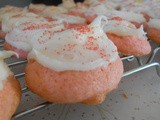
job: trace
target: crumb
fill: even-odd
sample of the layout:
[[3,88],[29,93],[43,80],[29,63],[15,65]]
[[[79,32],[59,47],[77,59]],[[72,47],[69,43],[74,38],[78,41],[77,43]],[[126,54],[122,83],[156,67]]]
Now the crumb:
[[128,99],[128,95],[127,97],[126,93],[123,92],[122,94],[122,98],[123,97],[126,99]]

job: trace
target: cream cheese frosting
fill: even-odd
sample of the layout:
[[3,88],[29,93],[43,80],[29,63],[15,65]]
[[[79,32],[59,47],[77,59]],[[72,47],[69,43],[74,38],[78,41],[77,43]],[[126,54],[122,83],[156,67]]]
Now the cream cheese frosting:
[[160,29],[160,19],[150,19],[148,23],[149,27],[156,28],[156,29]]
[[135,13],[133,12],[123,11],[119,11],[113,10],[115,11],[111,11],[108,15],[112,17],[120,17],[125,20],[132,22],[142,23],[147,21],[146,20],[142,14]]
[[[40,43],[45,41],[43,39],[43,41],[39,41],[39,37],[43,38],[44,39],[43,35],[46,31],[50,34],[53,34],[54,33],[62,30],[65,29],[65,28],[62,22],[56,21],[55,21],[51,23],[36,23],[39,21],[35,21],[34,24],[34,27],[36,28],[31,28],[33,25],[33,23],[25,24],[21,25],[16,28],[13,29],[13,30],[6,34],[5,38],[6,42],[15,47],[22,50],[26,51],[30,51],[32,48],[31,41],[36,41],[37,39],[37,44],[41,44]],[[49,35],[45,40],[46,41],[49,40],[49,36],[50,37]],[[25,29],[29,27],[30,29]],[[38,26],[39,26],[39,28],[35,27]],[[49,25],[49,29],[48,27]]]
[[64,14],[55,14],[57,15],[52,15],[52,18],[58,20],[59,21],[63,21],[67,23],[76,24],[82,23],[86,23],[86,20],[84,18],[77,16],[70,15]]
[[18,58],[18,54],[14,52],[10,51],[0,51],[0,90],[2,90],[4,85],[3,86],[3,81],[6,80],[9,75],[13,75],[13,74],[8,67],[6,63],[4,63],[3,59],[10,57],[13,55],[16,55]]
[[123,20],[117,21],[119,20],[109,20],[108,24],[104,27],[104,30],[107,34],[107,32],[110,33],[114,33],[121,36],[131,36],[144,37],[146,34],[143,29],[143,25],[142,24],[140,28],[136,28],[135,25],[127,21]]
[[74,1],[75,0],[62,0],[62,4],[59,5],[59,7],[63,7],[69,9],[77,6],[76,5]]
[[25,24],[34,23],[36,24],[44,22],[47,23],[47,20],[33,13],[28,13],[24,14],[19,14],[11,17],[7,15],[3,17],[2,22],[2,31],[6,32],[6,33],[11,31],[13,28],[21,26],[20,27],[24,26],[22,25]]
[[34,59],[41,64],[46,67],[52,69],[56,71],[75,70],[84,71],[95,69],[95,68],[100,67],[107,66],[110,62],[114,62],[118,57],[118,54],[116,46],[109,40],[103,30],[104,25],[108,24],[107,23],[107,18],[104,16],[98,16],[90,25],[72,29],[70,29],[57,33],[52,36],[50,41],[48,42],[42,47],[37,48],[37,46],[33,46],[33,48],[28,57],[30,59]]
[[110,10],[105,6],[106,5],[99,2],[96,2],[94,3],[86,10],[85,15],[88,16],[100,15],[104,15],[108,13]]
[[55,14],[66,13],[69,11],[67,9],[63,7],[52,6],[48,6],[43,10],[44,11],[39,14],[42,15],[44,17],[50,17]]
[[8,16],[9,17],[19,14],[23,14],[27,12],[28,10],[25,8],[21,8],[10,6],[6,6],[0,9],[0,22],[1,22],[4,16]]
[[43,4],[30,4],[29,7],[29,9],[35,9],[33,10],[43,11],[47,6]]

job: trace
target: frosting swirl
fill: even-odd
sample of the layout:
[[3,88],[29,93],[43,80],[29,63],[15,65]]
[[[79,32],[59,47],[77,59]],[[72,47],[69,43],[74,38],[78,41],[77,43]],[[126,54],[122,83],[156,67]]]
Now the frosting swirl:
[[73,70],[77,70],[84,71],[94,69],[98,67],[106,66],[111,62],[115,61],[117,59],[118,55],[117,49],[115,45],[109,40],[103,30],[104,25],[108,24],[107,23],[107,18],[104,16],[98,16],[90,25],[72,29],[69,29],[55,34],[50,38],[53,39],[48,42],[42,47],[37,48],[37,45],[32,47],[34,48],[32,50],[29,54],[29,59],[34,59],[38,61],[39,63],[48,68],[58,71]]

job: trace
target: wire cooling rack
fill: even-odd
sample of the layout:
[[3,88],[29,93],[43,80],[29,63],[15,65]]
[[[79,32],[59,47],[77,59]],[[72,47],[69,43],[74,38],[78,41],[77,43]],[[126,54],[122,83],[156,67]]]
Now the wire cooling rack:
[[[158,45],[155,47],[151,49],[153,49],[150,55],[148,56],[147,57],[146,62],[142,61],[141,57],[127,56],[122,56],[121,59],[123,61],[127,61],[132,62],[135,58],[137,61],[138,65],[139,66],[132,69],[128,70],[124,72],[123,77],[125,77],[141,71],[152,67],[155,67],[157,72],[157,74],[160,78],[160,63],[158,62],[153,62],[154,59],[157,55],[160,50],[160,46]],[[46,108],[48,106],[57,105],[52,103],[46,102],[44,102],[44,103],[37,105],[33,107],[20,112],[15,114],[12,118],[14,120],[18,120],[18,119],[23,117],[24,116],[28,115],[36,111]],[[12,58],[9,58],[8,63],[7,63],[10,68],[13,67],[17,67],[15,66],[22,65],[25,69],[25,65],[27,62],[27,60],[20,60],[12,61]],[[21,73],[15,73],[15,77],[19,79],[25,76],[25,73],[23,72],[19,72]],[[25,86],[23,87],[22,88],[22,92],[23,94],[29,91],[29,89]],[[3,46],[4,40],[0,40],[0,50],[3,50]],[[150,42],[152,42],[151,40]]]

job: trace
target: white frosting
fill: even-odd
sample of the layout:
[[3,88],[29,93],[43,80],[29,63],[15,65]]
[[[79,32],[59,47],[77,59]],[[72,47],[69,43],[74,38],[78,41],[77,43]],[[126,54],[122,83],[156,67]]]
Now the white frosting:
[[30,4],[29,7],[29,9],[33,9],[41,11],[45,9],[46,7],[46,5],[42,4]]
[[57,15],[52,15],[52,18],[58,20],[59,21],[63,21],[67,23],[76,24],[82,23],[86,23],[86,20],[84,18],[76,16],[64,14],[55,14]]
[[160,29],[160,19],[150,19],[148,23],[149,27],[156,28],[156,29]]
[[136,13],[140,13],[145,12],[146,14],[146,10],[147,12],[150,8],[151,7],[147,5],[146,6],[144,2],[143,4],[138,2],[133,2],[135,3],[131,3],[125,4],[126,5],[122,6],[122,10],[135,12]]
[[78,2],[77,4],[76,2],[76,7],[74,7],[69,9],[69,12],[78,13],[84,14],[85,12],[88,8],[89,7],[84,4],[80,2]]
[[9,51],[0,51],[0,90],[4,89],[3,88],[3,81],[7,79],[8,76],[13,74],[8,67],[6,63],[3,62],[3,59],[7,58],[13,55],[16,55],[18,58],[18,56],[15,52]]
[[105,1],[105,4],[106,8],[111,9],[111,10],[116,9],[117,6],[118,8],[118,4],[112,1]]
[[3,50],[4,51],[0,51],[0,60],[1,60],[11,57],[12,55],[16,55],[17,59],[19,57],[17,53],[16,52]]
[[86,11],[85,15],[87,16],[100,15],[104,15],[110,11],[110,10],[106,8],[105,4],[99,3],[100,2],[96,2],[90,6]]
[[46,67],[57,71],[74,70],[76,70],[85,71],[94,69],[98,67],[106,66],[111,62],[115,61],[117,59],[118,55],[117,49],[115,45],[108,39],[102,28],[107,22],[106,20],[107,18],[103,16],[100,16],[94,20],[90,25],[80,28],[73,29],[69,29],[55,34],[52,36],[52,40],[46,43],[43,47],[38,47],[40,48],[33,47],[33,49],[30,53],[29,55],[29,59],[32,58],[36,60],[41,64]]
[[160,15],[159,11],[160,9],[160,5],[159,8],[150,8],[147,12],[148,15],[155,19],[160,19]]
[[[23,27],[19,26],[18,28],[14,28],[11,32],[7,33],[5,37],[6,42],[15,47],[22,50],[26,51],[30,51],[32,48],[32,44],[31,42],[36,40],[38,45],[38,41],[43,42],[45,40],[41,41],[43,40],[40,41],[40,39],[44,38],[43,35],[46,31],[50,31],[48,33],[52,34],[53,33],[58,31],[62,31],[60,30],[64,29],[64,25],[60,22],[55,22],[57,21],[53,22],[51,23],[53,24],[48,23],[48,27],[50,24],[51,28],[47,28],[47,30],[44,26],[43,28],[43,22],[41,23],[42,25],[42,27],[37,29],[29,30],[24,30],[20,28],[24,28],[24,25]],[[48,37],[45,41],[49,40],[49,39]]]
[[146,20],[142,14],[134,13],[134,12],[120,11],[112,11],[110,14],[109,12],[110,16],[114,17],[118,17],[117,16],[122,18],[122,19],[132,22],[142,23],[147,21]]
[[36,29],[35,31],[31,30],[33,31],[28,30],[24,31],[17,29],[13,29],[12,31],[7,34],[6,34],[5,38],[6,42],[15,47],[22,50],[27,51],[31,50],[31,47],[29,43],[30,39],[35,35],[37,35],[36,33]]
[[110,33],[114,33],[121,36],[135,36],[144,37],[146,34],[143,29],[143,25],[139,28],[137,28],[132,24],[131,23],[124,20],[120,21],[114,20],[109,20],[108,24],[104,27],[104,30],[107,34],[107,32]]
[[98,0],[84,0],[84,4],[90,5]]
[[[22,24],[26,24],[33,23],[38,24],[40,22],[46,22],[48,21],[43,18],[38,16],[38,15],[31,13],[27,13],[25,14],[24,14],[16,16],[12,16],[11,18],[8,16],[4,16],[4,18],[2,20],[2,31],[6,32],[6,33],[12,30],[13,28],[18,27],[21,25],[21,27],[24,25]],[[22,28],[20,28],[22,29],[24,28]]]
[[7,69],[7,65],[2,61],[0,59],[0,76],[1,74],[0,79],[0,91],[3,87],[3,80],[7,80],[6,79],[9,75],[9,70]]
[[10,6],[6,6],[0,9],[0,21],[2,21],[3,17],[6,16],[10,17],[18,14],[22,14],[27,12],[27,9],[26,8],[24,9],[16,7]]
[[75,0],[62,0],[62,4],[58,5],[68,9],[75,7],[76,5],[74,1]]
[[47,6],[43,11],[43,12],[39,14],[42,15],[44,17],[52,17],[52,15],[57,14],[63,13],[67,13],[67,9],[66,9],[63,7],[51,6]]

